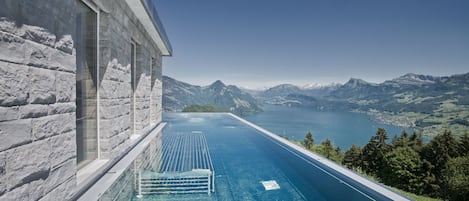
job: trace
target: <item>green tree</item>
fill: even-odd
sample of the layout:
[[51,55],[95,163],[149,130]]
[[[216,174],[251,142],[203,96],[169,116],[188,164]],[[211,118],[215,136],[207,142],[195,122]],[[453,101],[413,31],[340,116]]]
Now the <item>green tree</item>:
[[401,147],[405,147],[409,145],[409,137],[406,131],[404,130],[398,138],[397,135],[395,135],[392,141],[392,145],[394,148]]
[[396,135],[398,134],[394,135],[391,141],[391,146],[392,144],[393,148],[399,147],[399,137]]
[[311,149],[314,144],[314,140],[311,132],[309,131],[306,135],[304,140],[303,143],[304,147],[309,150]]
[[345,152],[344,157],[342,161],[342,164],[351,169],[355,168],[359,168],[361,163],[361,159],[362,151],[360,147],[354,144]]
[[424,185],[421,180],[420,174],[422,163],[419,156],[417,152],[412,149],[408,147],[404,146],[405,147],[398,147],[392,151],[388,152],[384,157],[383,164],[384,164],[381,177],[382,180],[385,184],[393,186],[403,190],[419,194],[421,194],[423,189]]
[[327,139],[326,140],[317,145],[312,147],[312,151],[313,151],[335,162],[340,164],[342,162],[343,158],[343,154],[340,149],[339,147],[335,147],[332,142],[331,140]]
[[416,132],[413,132],[411,136],[409,138],[409,143],[408,143],[411,148],[415,151],[419,153],[422,149],[423,145],[423,140],[421,134],[417,134]]
[[388,138],[387,131],[383,128],[378,128],[378,130],[375,137],[377,138],[377,142],[378,142],[377,146],[381,151],[385,152],[389,151],[390,147],[387,143]]
[[465,156],[469,155],[469,135],[467,131],[465,131],[465,132],[461,137],[460,135],[459,144],[459,155],[464,156]]
[[333,156],[334,146],[333,147],[332,142],[328,139],[327,139],[321,143],[323,145],[324,149],[324,156],[329,159],[331,159],[332,154]]
[[444,133],[433,138],[422,150],[422,154],[423,158],[430,162],[434,165],[433,172],[437,177],[440,176],[441,170],[443,170],[447,161],[451,158],[459,156],[459,145],[457,141],[451,133],[451,132],[446,130]]
[[386,141],[388,138],[386,130],[382,128],[378,128],[376,135],[371,137],[369,142],[364,147],[362,153],[362,168],[366,173],[379,176],[383,167],[384,155],[391,150],[391,147]]
[[432,171],[434,167],[430,162],[424,159],[422,161],[422,167],[420,173],[422,182],[424,186],[423,187],[423,194],[431,195],[432,196],[436,196],[440,194],[435,192],[440,192],[440,187],[436,178]]
[[447,198],[451,200],[469,200],[469,155],[465,155],[467,156],[463,156],[449,159],[447,162],[443,171],[443,178],[445,185],[446,189],[445,193]]
[[363,171],[366,173],[375,175],[376,174],[377,166],[376,156],[377,150],[377,143],[374,136],[372,136],[367,144],[363,147],[362,154],[362,162],[361,166]]
[[435,177],[435,181],[431,183],[427,183],[427,185],[425,188],[425,193],[434,196],[444,196],[443,190],[445,189],[444,183],[442,177],[442,171],[445,167],[446,164],[449,159],[459,156],[458,144],[457,140],[453,136],[450,131],[444,131],[444,133],[436,136],[427,144],[423,147],[420,154],[422,159],[428,161],[431,165],[426,171],[430,172],[426,172],[422,171],[422,174],[430,175],[429,179],[433,176]]

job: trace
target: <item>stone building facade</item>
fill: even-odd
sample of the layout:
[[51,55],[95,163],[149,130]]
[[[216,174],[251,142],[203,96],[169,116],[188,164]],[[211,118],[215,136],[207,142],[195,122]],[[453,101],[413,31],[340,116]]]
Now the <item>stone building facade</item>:
[[[94,199],[106,200],[118,197],[127,198],[132,195],[135,177],[140,168],[156,168],[162,125],[162,56],[171,56],[172,50],[156,13],[154,2],[150,0],[1,0],[0,13],[0,200],[75,200],[87,194]],[[113,180],[112,185],[96,190],[96,184],[104,178]],[[123,170],[111,178],[106,176],[114,168],[123,164],[128,164]],[[93,190],[101,194],[89,194]],[[131,188],[123,189],[124,184]]]

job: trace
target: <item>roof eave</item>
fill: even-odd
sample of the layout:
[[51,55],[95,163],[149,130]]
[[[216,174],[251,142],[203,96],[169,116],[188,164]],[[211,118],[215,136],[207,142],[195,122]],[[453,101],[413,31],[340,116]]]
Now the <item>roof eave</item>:
[[158,47],[160,49],[163,56],[172,56],[172,48],[167,36],[166,37],[165,31],[161,22],[160,21],[153,3],[148,0],[126,0],[126,2],[132,11],[137,17]]

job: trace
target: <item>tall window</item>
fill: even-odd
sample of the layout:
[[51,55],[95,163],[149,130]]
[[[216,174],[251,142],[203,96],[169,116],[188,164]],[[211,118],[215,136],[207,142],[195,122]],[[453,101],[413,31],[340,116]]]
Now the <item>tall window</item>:
[[76,75],[76,125],[77,161],[78,167],[82,167],[98,157],[97,119],[97,85],[98,87],[97,66],[97,13],[82,2],[78,0],[77,5],[75,45],[76,49],[76,62],[77,66]]
[[135,93],[136,89],[136,44],[133,40],[131,43],[131,95],[130,100],[131,98],[130,110],[131,122],[130,120],[131,128],[131,134],[136,134],[135,130],[135,101],[136,97]]
[[[151,81],[151,85],[150,92],[151,90],[150,97],[150,124],[156,123],[155,121],[155,117],[156,109],[157,103],[155,102],[156,96],[156,92],[154,87],[155,83],[156,75],[155,70],[156,72],[155,63],[156,63],[155,58],[151,57],[150,58],[150,63]],[[156,105],[152,105],[155,104],[156,104]]]

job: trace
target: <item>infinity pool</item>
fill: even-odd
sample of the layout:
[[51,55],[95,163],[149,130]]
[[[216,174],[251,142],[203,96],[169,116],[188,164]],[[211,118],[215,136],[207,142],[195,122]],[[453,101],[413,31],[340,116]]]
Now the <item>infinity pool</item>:
[[[141,198],[135,198],[135,200],[319,200],[392,200],[379,191],[384,191],[398,199],[405,200],[406,198],[392,192],[377,184],[365,180],[374,185],[368,186],[337,171],[326,164],[331,162],[323,158],[313,158],[300,150],[284,143],[244,122],[236,117],[229,114],[212,113],[208,114],[196,113],[164,113],[164,120],[167,124],[163,131],[163,141],[166,135],[172,135],[176,133],[189,133],[194,132],[201,133],[205,136],[215,172],[215,190],[210,196],[206,193],[190,194],[179,194],[145,195]],[[349,174],[363,180],[364,178],[345,170]],[[373,186],[378,186],[377,191]]]

